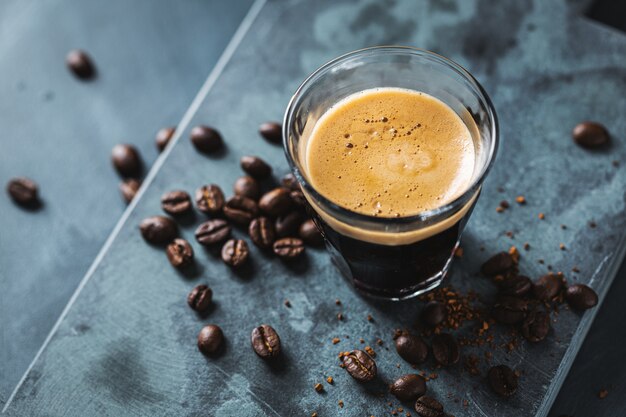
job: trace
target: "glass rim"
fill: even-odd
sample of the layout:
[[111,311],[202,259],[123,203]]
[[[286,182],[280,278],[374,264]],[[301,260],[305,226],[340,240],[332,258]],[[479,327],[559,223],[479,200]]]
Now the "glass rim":
[[[329,207],[335,212],[352,217],[356,220],[387,225],[397,225],[424,222],[465,204],[473,196],[492,167],[499,144],[499,127],[496,112],[490,98],[482,86],[469,71],[454,61],[436,53],[423,49],[407,46],[373,46],[352,51],[339,56],[325,63],[309,75],[299,86],[289,101],[284,115],[282,129],[284,151],[289,165],[296,178],[305,191],[324,206]],[[486,160],[477,176],[464,191],[452,200],[441,206],[412,215],[399,217],[381,217],[357,212],[338,205],[317,191],[309,182],[297,166],[290,151],[289,138],[294,112],[298,100],[313,82],[337,65],[357,56],[369,54],[370,53],[390,53],[400,55],[414,55],[429,58],[444,65],[458,73],[472,85],[486,105],[487,114],[491,123],[490,135],[493,139]]]

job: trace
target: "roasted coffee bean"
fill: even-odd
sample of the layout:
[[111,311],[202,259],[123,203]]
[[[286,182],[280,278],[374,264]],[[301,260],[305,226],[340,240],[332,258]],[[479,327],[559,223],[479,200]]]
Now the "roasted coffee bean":
[[241,225],[248,225],[253,218],[257,217],[258,213],[258,208],[257,204],[254,200],[240,196],[232,196],[226,203],[223,210],[225,216],[230,220]]
[[429,327],[435,327],[439,325],[445,321],[447,317],[447,311],[446,306],[442,303],[434,300],[429,302],[428,302],[421,312],[421,319],[422,323]]
[[574,284],[567,288],[565,295],[566,300],[571,307],[576,310],[580,310],[580,311],[589,309],[597,305],[598,301],[598,297],[595,291],[589,287],[583,284]]
[[272,171],[271,167],[264,161],[260,158],[255,156],[245,156],[241,158],[240,163],[242,169],[251,176],[257,179],[263,179],[269,177]]
[[300,190],[300,187],[298,182],[294,174],[290,173],[288,173],[281,178],[281,185],[286,188],[292,191],[296,190]]
[[199,152],[210,154],[222,148],[223,142],[221,135],[218,131],[210,127],[203,125],[198,125],[191,130],[190,137],[192,143]]
[[526,316],[528,308],[528,303],[524,299],[508,296],[502,296],[495,302],[492,312],[492,316],[497,322],[510,325],[522,322]]
[[131,202],[135,196],[141,184],[138,180],[134,179],[126,179],[120,183],[120,190],[124,199],[127,204]]
[[117,144],[112,151],[112,162],[119,174],[125,177],[136,177],[141,174],[142,164],[139,154],[136,148],[131,145],[123,144]]
[[426,393],[426,384],[425,380],[422,376],[415,374],[407,374],[397,378],[390,387],[390,393],[394,395],[399,401],[414,401]]
[[550,273],[539,278],[533,285],[533,293],[535,297],[539,300],[543,301],[547,301],[552,299],[557,296],[563,287],[563,281],[561,277]]
[[204,327],[200,332],[198,336],[198,347],[201,352],[206,355],[210,355],[214,353],[219,349],[223,342],[224,337],[221,329],[219,326],[211,324]]
[[343,364],[347,372],[355,379],[360,382],[366,382],[375,378],[377,373],[377,367],[375,361],[365,352],[361,350],[353,350],[342,357]]
[[187,298],[188,305],[194,310],[198,312],[204,312],[211,306],[212,302],[212,290],[206,285],[198,285],[192,289]]
[[76,49],[69,52],[66,57],[66,64],[75,76],[81,79],[86,80],[92,78],[95,74],[95,67],[87,53],[81,50]]
[[435,336],[432,341],[432,347],[433,355],[437,363],[443,366],[447,366],[455,364],[459,361],[460,355],[460,347],[456,339],[451,335],[446,333],[442,333]]
[[303,241],[297,238],[282,238],[274,242],[273,246],[273,250],[275,254],[282,258],[294,258],[298,256],[303,253],[305,249],[304,246]]
[[166,127],[159,130],[156,135],[155,140],[157,148],[161,153],[166,147],[173,136],[175,131],[175,127]]
[[226,221],[219,219],[214,219],[203,223],[196,229],[195,234],[196,240],[201,244],[206,246],[215,244],[223,241],[231,234],[231,228]]
[[251,338],[251,344],[256,354],[262,358],[266,359],[278,356],[281,350],[281,342],[278,334],[271,326],[264,324],[252,329]]
[[260,187],[257,181],[253,178],[249,176],[244,176],[237,179],[234,185],[233,190],[235,195],[237,195],[249,198],[253,200],[258,200],[260,193]]
[[515,296],[519,297],[524,296],[530,293],[532,289],[532,282],[529,277],[518,275],[520,276],[505,277],[498,285],[499,293],[502,295]]
[[259,201],[259,207],[262,212],[272,217],[276,217],[288,213],[293,206],[293,202],[291,199],[289,190],[281,187],[280,188],[276,188],[264,194]]
[[161,198],[161,206],[164,211],[169,214],[174,215],[178,215],[183,214],[189,211],[192,207],[191,199],[188,193],[184,191],[180,190],[175,190],[170,192],[163,194]]
[[172,241],[176,237],[178,230],[176,223],[170,218],[162,216],[153,216],[145,219],[140,223],[140,230],[144,239],[150,243],[155,244],[166,244]]
[[293,211],[285,215],[281,216],[276,219],[275,224],[275,228],[277,237],[286,237],[298,235],[299,229],[300,226],[305,219],[305,217],[302,212],[298,211]]
[[226,242],[223,247],[221,253],[222,260],[228,265],[233,267],[237,267],[245,263],[248,258],[249,254],[249,249],[245,241],[238,239],[231,239]]
[[488,380],[491,387],[495,393],[502,397],[510,397],[516,392],[518,384],[518,377],[507,365],[498,365],[491,368],[488,372]]
[[311,246],[321,246],[324,241],[323,237],[317,227],[313,221],[309,219],[303,222],[300,226],[298,235],[305,243]]
[[572,132],[572,137],[576,144],[586,148],[595,148],[600,147],[609,142],[609,134],[606,128],[602,125],[595,122],[587,121],[576,125]]
[[265,122],[260,125],[259,130],[260,135],[270,142],[278,144],[282,143],[282,127],[280,123],[274,122]]
[[428,346],[420,337],[412,335],[403,334],[395,339],[395,344],[398,354],[406,361],[414,365],[422,363],[426,360],[428,353]]
[[483,264],[481,268],[481,272],[485,275],[489,276],[493,276],[507,272],[514,264],[513,258],[509,253],[505,252],[500,252],[492,257]]
[[9,181],[6,188],[9,195],[15,203],[24,206],[29,206],[37,204],[39,201],[37,184],[33,181],[27,178],[22,177],[12,179]]
[[300,207],[306,207],[308,203],[302,191],[300,190],[292,190],[290,194],[291,198],[296,205]]
[[253,220],[250,224],[248,230],[249,235],[254,244],[263,249],[271,248],[276,238],[274,226],[272,222],[268,218],[264,217],[260,217]]
[[443,405],[436,400],[430,397],[422,396],[416,400],[415,406],[415,410],[419,416],[424,417],[444,417],[444,410]]
[[211,215],[217,215],[221,213],[223,209],[225,200],[224,195],[220,187],[214,184],[201,186],[195,193],[196,205],[199,211]]
[[167,247],[166,252],[168,259],[173,266],[180,268],[184,268],[192,264],[194,256],[194,252],[192,247],[186,240],[179,238],[173,240]]
[[527,315],[522,324],[521,328],[523,336],[530,342],[535,343],[544,340],[550,329],[550,318],[547,313],[540,311],[532,311]]

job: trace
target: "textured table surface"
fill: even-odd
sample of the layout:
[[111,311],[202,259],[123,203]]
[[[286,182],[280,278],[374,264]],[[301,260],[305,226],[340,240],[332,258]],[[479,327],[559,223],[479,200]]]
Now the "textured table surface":
[[[440,51],[464,64],[484,83],[499,111],[504,145],[464,239],[466,256],[454,266],[451,282],[459,288],[480,288],[489,298],[489,286],[473,275],[486,254],[528,241],[534,247],[523,257],[522,270],[534,277],[546,270],[535,261],[541,257],[564,272],[578,264],[580,281],[590,282],[603,296],[620,261],[624,224],[624,171],[611,165],[613,159],[623,159],[624,105],[619,94],[624,91],[626,46],[623,36],[582,19],[569,7],[527,2],[509,2],[496,12],[485,2],[426,2],[415,5],[409,1],[353,4],[337,2],[271,2],[266,4],[190,123],[211,123],[222,131],[230,146],[220,158],[205,158],[195,153],[186,139],[190,125],[183,125],[183,134],[106,253],[22,385],[8,411],[9,415],[305,415],[316,409],[320,415],[377,415],[388,406],[375,395],[392,377],[410,368],[396,369],[397,355],[391,350],[379,349],[380,381],[372,386],[358,386],[336,366],[336,352],[354,347],[356,339],[381,337],[389,347],[392,329],[412,324],[420,303],[390,304],[369,303],[346,288],[323,251],[310,251],[305,261],[293,266],[255,253],[253,266],[235,275],[213,257],[196,246],[199,263],[198,276],[182,277],[170,268],[162,252],[144,244],[135,228],[142,217],[159,212],[158,198],[163,191],[177,187],[191,190],[205,182],[216,182],[228,189],[238,171],[236,160],[243,154],[256,153],[274,163],[279,174],[286,171],[281,151],[255,138],[258,122],[279,118],[291,93],[306,74],[336,54],[370,44],[403,43]],[[564,356],[570,361],[594,313],[581,317],[565,311],[548,343],[496,357],[524,371],[519,395],[508,402],[497,402],[479,381],[456,369],[444,372],[429,388],[456,415],[544,415],[568,366],[559,366]],[[267,366],[251,353],[247,341],[250,329],[261,321],[274,324],[285,342],[285,356],[278,366]],[[568,136],[572,125],[589,117],[605,123],[616,136],[610,152],[588,153],[572,146]],[[195,335],[204,322],[218,322],[227,333],[227,349],[219,359],[206,360],[195,350]],[[188,310],[183,298],[194,284],[206,281],[214,288],[217,306],[208,317],[197,317]],[[504,196],[494,190],[504,186],[507,199],[524,193],[530,204],[498,216],[493,209]],[[312,391],[313,384],[330,373],[337,383],[321,396]],[[452,380],[469,381],[455,386],[454,395],[471,402],[468,409],[445,399]],[[344,324],[336,321],[335,297],[343,299]],[[329,344],[332,336],[351,336],[335,346]],[[183,235],[192,240],[193,224],[183,227]],[[544,223],[536,218],[539,210],[548,214]],[[288,297],[294,306],[287,310],[281,302]],[[513,230],[516,236],[513,243],[503,232]],[[590,231],[587,221],[596,220],[598,227]],[[373,324],[364,320],[367,312],[375,316]],[[336,407],[339,398],[347,405],[341,411]],[[562,241],[569,249],[564,253],[557,249]]]

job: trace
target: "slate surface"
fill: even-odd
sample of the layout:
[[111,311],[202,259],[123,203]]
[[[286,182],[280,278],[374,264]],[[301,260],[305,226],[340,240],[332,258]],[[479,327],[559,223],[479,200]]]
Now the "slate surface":
[[[109,155],[114,143],[127,142],[138,146],[148,168],[158,156],[153,142],[155,132],[163,126],[176,124],[202,84],[208,68],[212,67],[249,7],[251,0],[225,3],[220,1],[187,1],[179,4],[162,0],[122,1],[79,1],[57,0],[36,2],[0,1],[0,123],[2,127],[0,165],[0,315],[0,406],[4,403],[47,335],[125,207],[118,189],[119,178],[110,166]],[[4,193],[5,182],[18,175],[33,177],[40,185],[45,206],[36,214],[15,207]],[[67,51],[75,47],[84,48],[92,55],[100,74],[97,79],[88,83],[79,82],[67,71],[64,61]]]
[[[575,264],[582,272],[569,278],[591,283],[603,298],[623,254],[625,176],[622,167],[613,167],[611,160],[623,159],[624,103],[617,99],[624,88],[626,45],[619,34],[577,17],[566,5],[510,1],[496,11],[486,2],[399,2],[351,4],[332,2],[268,2],[190,124],[201,122],[217,125],[229,142],[228,150],[218,158],[206,158],[195,153],[186,139],[176,145],[23,384],[7,415],[309,415],[314,409],[321,415],[378,415],[387,410],[386,401],[372,395],[385,388],[383,381],[410,370],[391,350],[377,349],[381,380],[369,386],[359,386],[337,367],[336,352],[356,347],[361,336],[371,344],[379,336],[390,346],[392,328],[410,326],[421,306],[417,302],[397,304],[374,303],[359,297],[344,285],[323,251],[311,251],[301,263],[285,264],[255,252],[252,266],[235,274],[219,263],[213,254],[196,247],[200,264],[196,276],[184,277],[171,270],[161,250],[145,245],[135,228],[142,217],[160,212],[158,201],[161,192],[176,187],[192,190],[204,182],[213,181],[228,189],[238,172],[237,161],[242,154],[257,153],[285,171],[282,151],[255,138],[258,122],[279,118],[291,93],[310,71],[341,52],[371,44],[405,43],[440,51],[462,63],[483,82],[499,112],[503,140],[500,155],[464,237],[465,257],[454,265],[451,283],[459,288],[478,288],[487,300],[492,296],[489,284],[473,275],[488,254],[528,240],[533,248],[523,256],[522,270],[533,277],[545,272],[539,257],[566,273]],[[428,385],[432,394],[442,399],[450,413],[457,415],[545,415],[596,310],[581,316],[563,310],[548,342],[539,346],[523,346],[511,354],[498,350],[495,361],[504,361],[523,371],[520,393],[508,402],[498,401],[479,382],[458,368],[439,372],[440,377]],[[616,136],[611,151],[588,153],[571,145],[568,132],[575,123],[588,117],[605,123]],[[273,324],[286,344],[283,360],[272,366],[261,362],[248,347],[249,330],[261,321]],[[219,323],[227,333],[227,348],[219,358],[206,360],[195,350],[195,334],[205,322]],[[190,287],[206,280],[214,290],[217,306],[208,317],[196,317],[183,301]],[[510,199],[524,193],[530,203],[498,216],[493,209],[504,196]],[[311,386],[330,373],[337,383],[323,395],[316,394]],[[190,239],[199,215],[194,224],[186,224],[181,234]],[[468,409],[446,396],[451,391],[458,400],[468,399]],[[334,318],[339,309],[348,319],[341,323]],[[503,234],[508,229],[516,233],[513,242]],[[507,25],[502,25],[503,15],[516,17]],[[599,226],[591,231],[586,223],[594,219]],[[281,305],[286,297],[293,303],[290,310]],[[343,337],[339,345],[329,343],[333,336]],[[376,318],[372,324],[364,319],[368,312]],[[546,221],[536,219],[539,211],[546,213]],[[333,303],[336,297],[344,301],[340,309]],[[336,406],[340,398],[346,404],[342,410]],[[507,190],[503,195],[495,190],[499,185]],[[562,241],[569,250],[557,249]],[[190,126],[183,126],[185,139]]]

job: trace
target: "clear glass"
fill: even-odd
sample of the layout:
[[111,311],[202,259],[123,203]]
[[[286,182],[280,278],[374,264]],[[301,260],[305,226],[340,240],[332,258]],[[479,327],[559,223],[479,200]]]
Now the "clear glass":
[[[303,82],[291,100],[286,111],[283,126],[284,147],[289,164],[308,202],[316,224],[324,236],[327,248],[344,277],[362,293],[375,297],[396,300],[409,298],[430,290],[439,285],[447,273],[464,228],[479,195],[482,183],[494,159],[498,143],[498,129],[496,115],[490,100],[482,87],[466,70],[452,61],[431,52],[407,47],[386,46],[359,50],[339,57],[318,69]],[[338,206],[314,189],[307,177],[305,152],[308,139],[317,121],[331,106],[350,95],[364,90],[389,87],[408,89],[426,93],[444,102],[459,115],[470,131],[474,142],[476,163],[469,187],[454,200],[438,208],[407,217],[391,218],[366,215]]]

